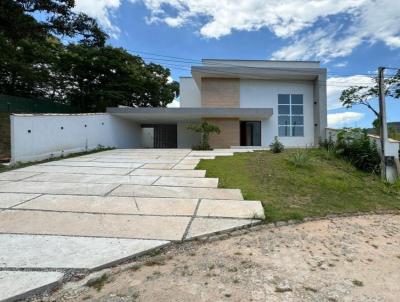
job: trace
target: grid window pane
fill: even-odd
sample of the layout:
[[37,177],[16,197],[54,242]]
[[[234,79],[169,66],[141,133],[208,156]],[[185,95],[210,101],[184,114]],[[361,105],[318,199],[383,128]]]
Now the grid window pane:
[[298,104],[303,105],[303,95],[301,94],[292,94],[291,97],[291,103],[294,104]]
[[281,115],[279,116],[278,117],[278,125],[287,126],[291,125],[290,124],[290,115]]
[[290,133],[290,127],[288,126],[279,126],[278,129],[278,134],[280,137],[291,136]]
[[302,94],[278,94],[278,135],[283,137],[298,136],[304,136],[304,129],[303,96]]
[[290,95],[288,94],[278,94],[278,104],[290,104]]
[[291,114],[300,115],[304,114],[303,113],[303,106],[301,105],[292,105],[291,112]]
[[300,125],[304,125],[304,117],[302,116],[292,116],[291,123],[293,126]]
[[304,126],[293,126],[292,129],[292,136],[296,137],[300,136],[304,136]]
[[290,105],[279,105],[278,108],[278,112],[279,116],[280,114],[284,114],[289,115],[290,113]]

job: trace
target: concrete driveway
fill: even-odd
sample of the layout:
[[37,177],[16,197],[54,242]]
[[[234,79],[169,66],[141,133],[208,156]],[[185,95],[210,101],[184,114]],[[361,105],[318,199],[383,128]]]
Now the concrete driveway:
[[83,156],[40,164],[0,174],[0,301],[22,298],[41,291],[57,284],[72,273],[92,271],[109,266],[176,241],[188,240],[208,234],[242,227],[256,223],[265,217],[260,201],[244,201],[239,189],[218,189],[218,179],[205,178],[205,171],[193,170],[200,159],[231,155],[235,152],[244,152],[249,150],[232,150],[196,151],[177,149],[117,149]]

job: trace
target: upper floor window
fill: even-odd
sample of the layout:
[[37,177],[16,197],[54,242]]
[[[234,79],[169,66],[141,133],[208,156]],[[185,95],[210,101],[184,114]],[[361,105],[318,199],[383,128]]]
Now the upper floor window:
[[283,137],[298,136],[304,136],[304,124],[303,101],[303,94],[278,94],[278,132],[279,136]]

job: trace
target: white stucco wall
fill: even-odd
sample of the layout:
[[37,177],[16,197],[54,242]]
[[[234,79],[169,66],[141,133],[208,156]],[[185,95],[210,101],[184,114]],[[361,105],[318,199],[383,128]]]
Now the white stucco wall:
[[100,145],[107,147],[126,148],[141,147],[141,130],[140,125],[106,114],[53,115],[55,114],[41,115],[11,115],[11,144],[12,162],[22,162],[40,160],[69,154],[70,153],[94,149]]
[[180,80],[180,107],[201,107],[201,96],[200,91],[198,87],[193,78],[189,77],[181,77]]
[[304,110],[304,137],[279,137],[279,139],[286,147],[298,147],[313,146],[314,142],[313,91],[313,83],[310,81],[289,82],[265,80],[249,80],[240,80],[240,108],[273,108],[273,115],[269,118],[262,121],[262,146],[268,146],[278,134],[278,94],[303,94]]
[[180,122],[178,123],[177,124],[177,147],[180,148],[192,148],[192,147],[200,144],[200,136],[199,134],[187,129],[187,125],[196,124],[193,122]]

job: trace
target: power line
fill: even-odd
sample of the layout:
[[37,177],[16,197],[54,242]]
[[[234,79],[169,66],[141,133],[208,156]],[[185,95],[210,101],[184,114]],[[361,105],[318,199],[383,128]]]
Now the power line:
[[[148,52],[136,50],[128,50],[129,52],[134,53],[141,53],[151,55],[157,57],[143,57],[143,59],[170,62],[189,64],[203,64],[202,60],[186,58],[181,57],[158,54],[152,52]],[[241,65],[231,64],[219,62],[207,62],[208,66],[212,65],[216,66],[227,67],[244,67]],[[348,74],[328,72],[327,74],[341,76],[354,76],[358,75],[373,76],[377,74],[373,73],[368,73]],[[281,68],[269,67],[267,69],[276,70],[285,70]],[[263,67],[247,66],[245,67],[250,68],[259,69]],[[166,58],[168,59],[161,59]]]

